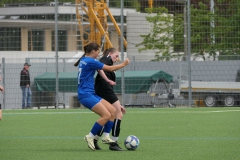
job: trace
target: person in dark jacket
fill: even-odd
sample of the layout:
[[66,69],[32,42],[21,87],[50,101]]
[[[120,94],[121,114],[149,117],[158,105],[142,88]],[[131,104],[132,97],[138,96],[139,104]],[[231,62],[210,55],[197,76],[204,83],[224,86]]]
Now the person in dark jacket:
[[30,86],[30,80],[29,67],[32,66],[28,63],[25,63],[23,68],[20,74],[20,87],[22,91],[22,109],[25,109],[30,108],[31,104],[31,96],[32,94]]

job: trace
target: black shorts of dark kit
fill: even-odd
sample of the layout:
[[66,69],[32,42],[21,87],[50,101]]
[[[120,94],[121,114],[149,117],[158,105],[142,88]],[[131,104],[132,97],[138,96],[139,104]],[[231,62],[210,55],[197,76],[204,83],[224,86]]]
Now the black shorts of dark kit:
[[112,86],[109,85],[111,84],[103,83],[98,83],[100,84],[95,85],[95,90],[96,94],[107,101],[111,104],[116,103],[114,102],[118,101],[118,99],[114,91]]

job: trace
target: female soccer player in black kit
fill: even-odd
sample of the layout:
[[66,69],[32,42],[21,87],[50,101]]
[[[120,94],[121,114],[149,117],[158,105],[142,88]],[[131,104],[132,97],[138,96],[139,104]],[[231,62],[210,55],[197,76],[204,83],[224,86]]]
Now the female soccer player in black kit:
[[[111,139],[116,142],[118,141],[118,138],[120,133],[120,129],[121,121],[123,116],[126,112],[125,108],[121,105],[113,89],[113,86],[107,82],[99,74],[96,76],[95,83],[95,90],[96,94],[104,99],[113,105],[116,109],[116,117],[114,121],[114,124],[112,128],[112,137]],[[105,64],[106,65],[112,66],[114,63],[118,61],[119,57],[119,52],[114,48],[110,48],[106,50],[105,50],[103,54],[103,56],[99,61]],[[108,79],[114,81],[115,83],[116,75],[115,77],[115,72],[104,71]],[[117,144],[119,143],[113,143],[114,144],[110,144],[109,149],[111,150],[118,151],[122,151],[123,149]],[[94,143],[95,147],[98,151],[102,149],[99,147],[97,142],[99,138],[103,134],[99,131],[98,136],[95,136]]]

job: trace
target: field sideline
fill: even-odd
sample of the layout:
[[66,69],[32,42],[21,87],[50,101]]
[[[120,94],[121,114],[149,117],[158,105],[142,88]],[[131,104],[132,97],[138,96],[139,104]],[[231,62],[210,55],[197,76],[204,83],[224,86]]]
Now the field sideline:
[[121,133],[119,141],[121,147],[125,149],[123,143],[124,139],[129,135],[136,135],[140,140],[140,147],[135,151],[130,151],[116,152],[108,150],[108,146],[100,143],[103,150],[99,151],[91,151],[87,146],[83,138],[90,131],[91,127],[98,117],[97,115],[86,109],[58,109],[22,110],[3,110],[3,118],[0,122],[0,160],[11,160],[15,159],[24,160],[28,159],[55,160],[77,159],[86,160],[104,160],[108,159],[119,160],[129,160],[133,159],[142,160],[177,160],[216,160],[237,160],[240,156],[240,108],[236,107],[224,107],[222,108],[127,108],[127,112],[122,123]]

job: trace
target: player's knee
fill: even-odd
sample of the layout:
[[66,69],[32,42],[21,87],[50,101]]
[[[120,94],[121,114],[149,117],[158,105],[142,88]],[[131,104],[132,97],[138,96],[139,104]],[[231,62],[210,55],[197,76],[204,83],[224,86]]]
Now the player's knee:
[[115,116],[113,117],[115,117],[116,113],[116,109],[113,107],[112,106],[110,113],[111,113],[111,117]]
[[115,107],[116,109],[116,114],[115,112],[116,118],[121,119],[123,116],[121,109],[121,107]]
[[104,113],[105,114],[101,117],[105,120],[108,121],[111,117],[111,113],[109,112],[108,112]]
[[118,119],[122,119],[123,117],[123,115],[121,111],[116,113],[116,118]]

